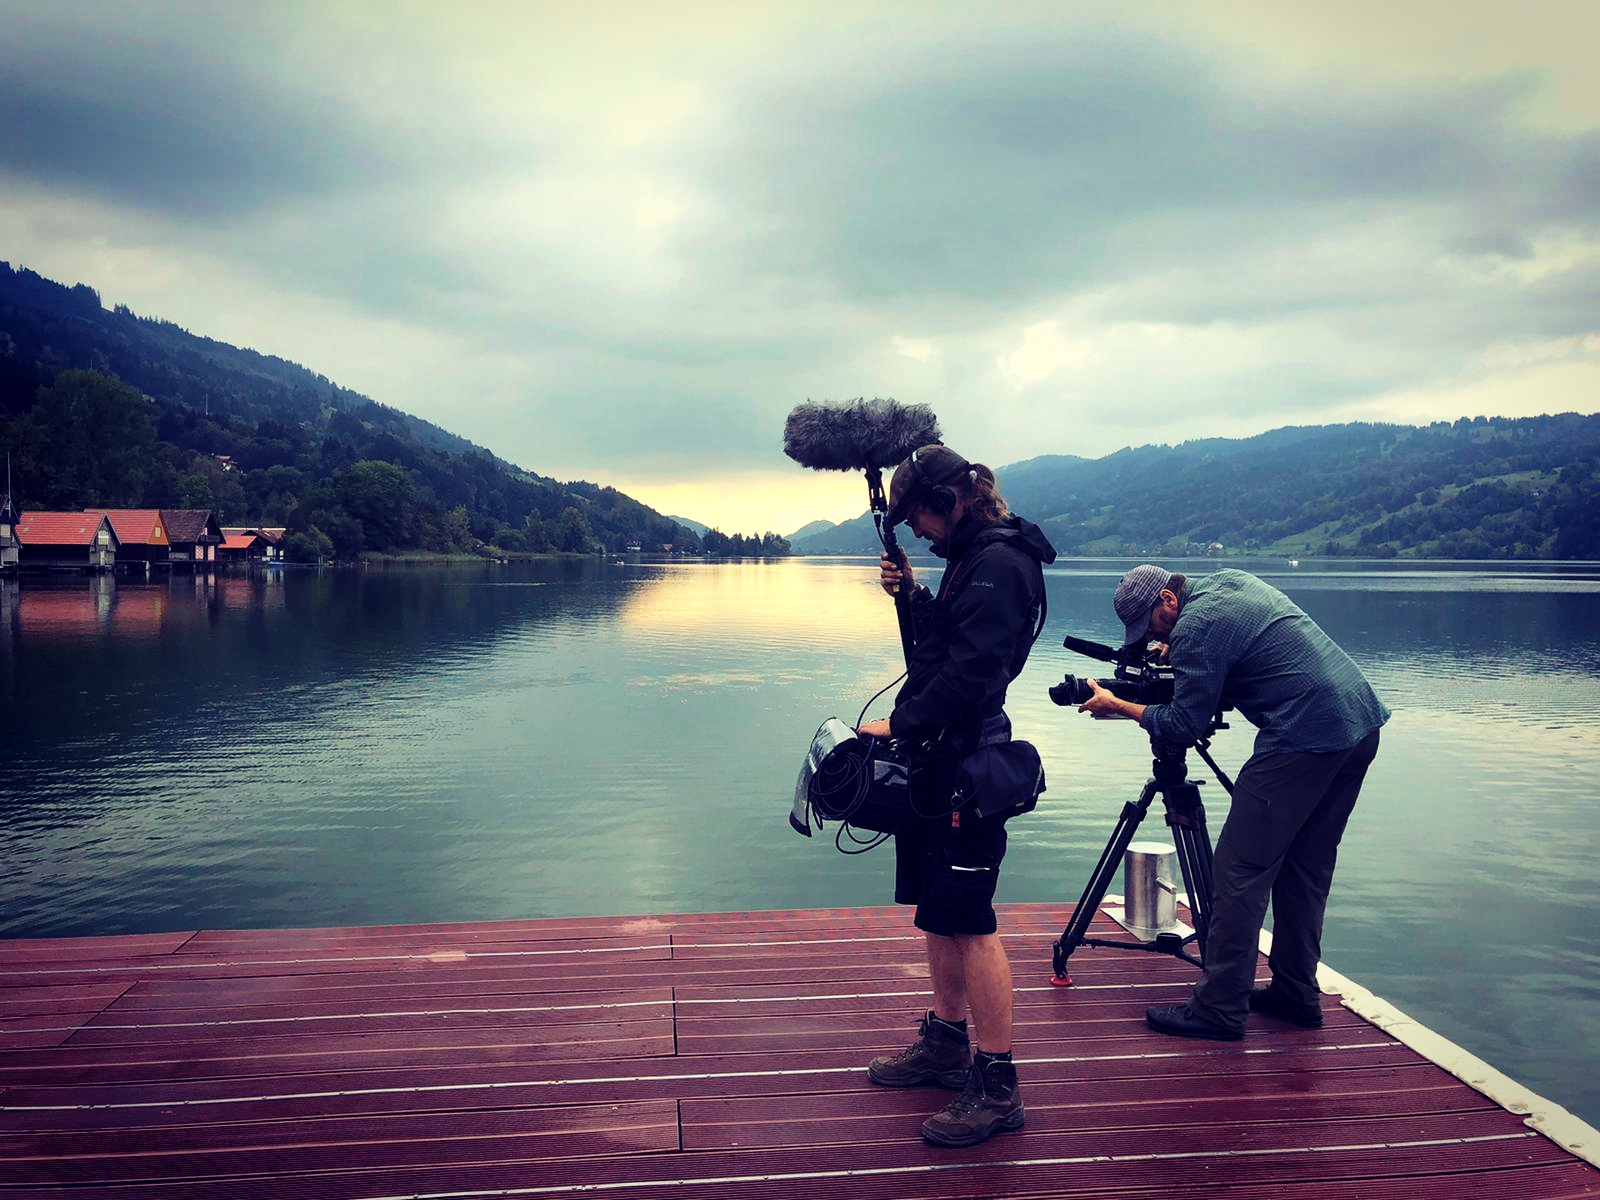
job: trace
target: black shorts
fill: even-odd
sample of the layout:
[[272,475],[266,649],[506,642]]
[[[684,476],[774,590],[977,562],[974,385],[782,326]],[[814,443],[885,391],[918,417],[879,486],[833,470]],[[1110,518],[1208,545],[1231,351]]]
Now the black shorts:
[[916,906],[914,925],[925,932],[942,936],[993,934],[997,928],[993,900],[1007,841],[1004,817],[979,818],[969,810],[934,819],[914,820],[895,833],[896,858],[895,903]]

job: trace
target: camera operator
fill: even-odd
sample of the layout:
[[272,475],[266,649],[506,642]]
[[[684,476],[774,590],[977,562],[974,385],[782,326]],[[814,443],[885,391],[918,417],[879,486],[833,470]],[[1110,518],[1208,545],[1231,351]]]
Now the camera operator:
[[[1235,707],[1259,729],[1254,749],[1235,782],[1229,815],[1217,841],[1203,975],[1186,1004],[1147,1009],[1148,1025],[1170,1035],[1231,1040],[1242,1038],[1248,1011],[1261,1012],[1310,1029],[1323,1023],[1316,979],[1324,914],[1341,838],[1389,713],[1351,658],[1285,594],[1246,572],[1226,568],[1194,581],[1147,563],[1124,574],[1115,591],[1113,607],[1125,626],[1125,646],[1155,642],[1175,671],[1172,702],[1147,706],[1129,703],[1090,680],[1093,694],[1079,709],[1094,716],[1136,719],[1154,741],[1188,747],[1205,735],[1212,715],[1225,705]],[[1274,913],[1270,986],[1253,990],[1259,938],[1269,899]]]
[[[895,470],[890,487],[889,525],[904,522],[947,563],[937,593],[915,583],[910,563],[881,557],[881,583],[888,593],[907,586],[914,638],[905,683],[888,718],[861,725],[860,734],[914,743],[931,741],[955,757],[1010,739],[1010,722],[1003,710],[1008,684],[1019,675],[1042,624],[1045,594],[1042,565],[1054,561],[1055,551],[1037,526],[1010,514],[990,467],[968,462],[941,443],[921,447]],[[895,902],[916,907],[914,923],[925,935],[934,1002],[913,1045],[896,1055],[874,1058],[867,1069],[872,1082],[899,1088],[933,1083],[963,1091],[922,1126],[923,1137],[942,1146],[968,1146],[1024,1124],[1024,1112],[1012,1058],[1012,981],[992,902],[1006,843],[1005,815],[981,817],[969,806],[909,820],[896,831]],[[970,1010],[976,1029],[976,1055],[972,1057],[966,1018]]]

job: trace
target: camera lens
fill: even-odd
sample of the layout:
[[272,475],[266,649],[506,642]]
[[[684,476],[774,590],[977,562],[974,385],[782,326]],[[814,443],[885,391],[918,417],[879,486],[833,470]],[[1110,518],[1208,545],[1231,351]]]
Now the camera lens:
[[1059,706],[1077,706],[1085,702],[1093,693],[1087,682],[1069,674],[1064,677],[1062,682],[1048,689],[1049,698]]

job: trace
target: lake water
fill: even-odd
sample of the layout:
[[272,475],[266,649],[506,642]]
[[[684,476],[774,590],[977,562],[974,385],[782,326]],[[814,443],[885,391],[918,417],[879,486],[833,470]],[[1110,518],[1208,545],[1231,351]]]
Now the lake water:
[[[83,579],[0,582],[1,937],[883,904],[889,901],[890,850],[846,858],[825,838],[801,839],[785,822],[796,774],[814,728],[829,715],[851,720],[901,669],[893,611],[865,560],[652,564],[568,560],[498,566],[176,578],[153,584]],[[1246,563],[1294,596],[1360,662],[1395,713],[1346,838],[1324,938],[1327,963],[1590,1123],[1600,1125],[1600,957],[1593,930],[1600,894],[1600,565],[1283,563]],[[1149,775],[1148,742],[1134,725],[1093,721],[1050,703],[1045,690],[1065,673],[1096,675],[1103,666],[1062,650],[1062,635],[1116,641],[1109,594],[1127,561],[1072,560],[1049,571],[1050,623],[1008,705],[1018,732],[1041,747],[1050,785],[1037,811],[1013,824],[1001,899],[1071,903],[1076,900],[1124,804]],[[1253,730],[1240,720],[1212,748],[1230,774],[1247,758]],[[1017,962],[1019,984],[1043,984],[1050,964]],[[1226,796],[1207,787],[1213,832],[1221,828]],[[1140,836],[1166,834],[1157,812]],[[1209,564],[1169,562],[1195,576]]]

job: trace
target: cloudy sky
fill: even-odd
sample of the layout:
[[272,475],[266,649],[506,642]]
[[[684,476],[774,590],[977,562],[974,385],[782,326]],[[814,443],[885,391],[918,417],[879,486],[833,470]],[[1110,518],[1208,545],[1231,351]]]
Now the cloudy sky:
[[546,475],[612,484],[665,511],[735,530],[790,531],[812,518],[847,519],[866,506],[860,477],[804,471],[781,455],[783,418],[796,403],[881,395],[932,406],[951,445],[995,466],[1045,453],[1105,454],[1126,446],[1352,419],[1406,422],[1600,408],[1600,4],[1593,0],[1126,3],[804,0],[543,2],[0,0],[0,258],[218,339],[288,358]]

